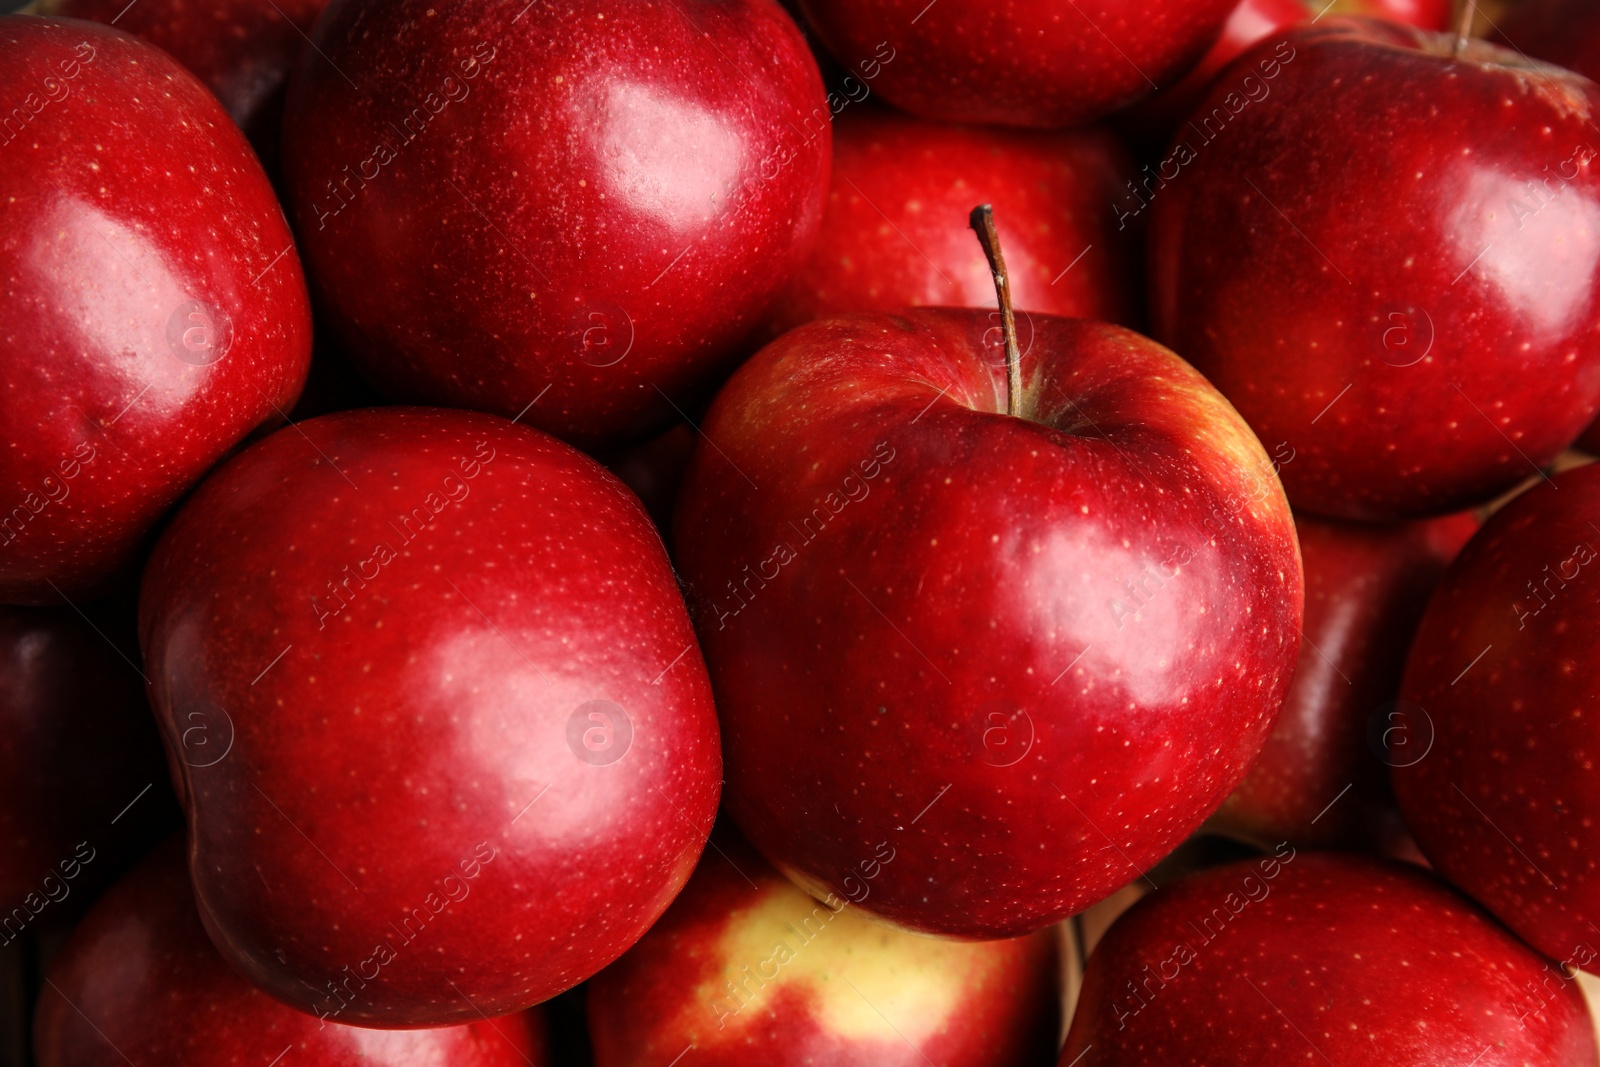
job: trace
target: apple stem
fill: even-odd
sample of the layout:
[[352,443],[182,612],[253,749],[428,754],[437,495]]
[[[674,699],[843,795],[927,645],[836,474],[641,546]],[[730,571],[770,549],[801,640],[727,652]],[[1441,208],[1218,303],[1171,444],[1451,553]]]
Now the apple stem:
[[1476,12],[1475,0],[1455,0],[1456,6],[1455,18],[1456,38],[1454,46],[1454,54],[1457,58],[1465,51],[1472,36]]
[[1020,362],[1021,356],[1018,341],[1008,276],[991,205],[983,204],[974,208],[968,217],[970,225],[977,235],[989,263],[997,294],[1006,351],[1007,385],[1007,414],[1014,417],[1019,414],[1022,390]]

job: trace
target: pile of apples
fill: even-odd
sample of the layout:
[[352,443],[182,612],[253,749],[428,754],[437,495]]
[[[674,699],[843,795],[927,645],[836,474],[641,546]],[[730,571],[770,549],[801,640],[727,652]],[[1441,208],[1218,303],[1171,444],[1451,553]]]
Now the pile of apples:
[[1514,1067],[1600,1065],[1583,971],[1600,972],[1600,475],[1600,280],[1600,16],[1591,0],[796,0],[44,0],[0,25],[0,1067],[552,1066],[1137,1067],[1154,1064]]

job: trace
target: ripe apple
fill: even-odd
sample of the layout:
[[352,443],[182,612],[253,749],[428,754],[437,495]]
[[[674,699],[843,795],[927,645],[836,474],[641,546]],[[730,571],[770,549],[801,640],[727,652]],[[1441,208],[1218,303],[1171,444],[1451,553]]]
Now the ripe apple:
[[823,44],[848,68],[872,63],[873,84],[891,104],[921,116],[955,122],[1036,127],[1063,127],[1083,124],[1120,109],[1173,80],[1199,59],[1214,41],[1236,0],[1077,0],[1065,7],[1054,0],[1007,0],[1003,3],[980,3],[975,0],[800,0],[800,6]]
[[226,757],[174,763],[192,837],[191,868],[201,915],[224,957],[259,986],[293,1006],[339,1022],[388,1028],[439,1025],[518,1011],[575,985],[624,952],[664,910],[690,875],[716,810],[721,771],[716,720],[701,656],[661,541],[636,499],[597,463],[544,434],[483,414],[438,409],[387,408],[327,415],[281,431],[237,457],[201,486],[161,538],[145,575],[140,626],[158,719],[174,752],[192,722],[233,738]]
[[1365,526],[1300,515],[1296,519],[1305,578],[1305,614],[1298,663],[1275,728],[1251,772],[1217,812],[1211,827],[1270,847],[1285,840],[1302,847],[1361,847],[1382,834],[1392,803],[1386,766],[1420,758],[1427,744],[1424,725],[1396,703],[1407,651],[1433,588],[1478,525],[1473,516],[1465,514],[1394,526]]
[[305,44],[305,39],[328,0],[138,0],[43,0],[42,13],[108,23],[160,47],[184,65],[211,89],[237,124],[247,133],[259,152],[275,158],[281,127],[284,90],[291,70]]
[[319,1067],[414,1067],[419,1064],[448,1064],[452,1067],[522,1067],[547,1062],[542,1019],[534,1011],[499,1019],[477,1018],[462,1026],[400,1032],[364,1029],[321,1021],[288,1008],[255,988],[230,969],[207,938],[187,883],[181,835],[162,844],[100,900],[51,966],[37,1009],[35,1035],[39,1067],[90,1067],[119,1062],[185,1067],[231,1067],[238,1064],[315,1064]]
[[71,608],[0,607],[0,840],[6,859],[0,866],[0,952],[28,933],[69,926],[93,897],[178,822],[160,744],[143,691],[131,604],[86,605],[87,616]]
[[1287,846],[1271,855],[1197,874],[1144,898],[1114,924],[1088,962],[1084,988],[1059,1064],[1105,1067],[1173,1062],[1226,1063],[1235,1067],[1276,1067],[1288,1063],[1330,1063],[1345,1067],[1434,1067],[1445,1063],[1489,1067],[1591,1067],[1598,1062],[1592,1025],[1577,985],[1432,874],[1408,865],[1353,855],[1301,853]]
[[1115,136],[1099,128],[1057,133],[958,126],[928,121],[869,106],[848,108],[835,119],[833,179],[822,228],[812,255],[772,314],[778,332],[826,314],[928,305],[985,306],[994,302],[993,280],[982,252],[964,221],[974,201],[990,202],[1008,223],[1006,251],[1017,309],[1134,324],[1136,315],[1132,234],[1118,232],[1114,204],[1133,168],[1128,153]]
[[1431,723],[1435,736],[1428,758],[1392,772],[1402,812],[1424,853],[1438,870],[1483,904],[1532,945],[1556,960],[1570,960],[1578,944],[1600,945],[1591,923],[1600,913],[1600,881],[1591,859],[1600,842],[1600,793],[1591,770],[1595,734],[1588,714],[1598,678],[1592,646],[1600,630],[1593,612],[1600,535],[1591,524],[1600,500],[1600,468],[1591,464],[1563,472],[1526,492],[1492,517],[1454,563],[1430,603],[1407,663],[1403,693]]
[[7,308],[0,350],[6,388],[0,396],[0,424],[9,430],[0,470],[0,601],[49,604],[101,590],[138,556],[152,527],[168,508],[255,426],[292,406],[306,374],[311,332],[306,291],[295,250],[274,194],[247,143],[203,85],[162,52],[129,36],[89,22],[4,15],[0,20],[0,83],[15,91],[0,134],[0,268]]
[[888,929],[868,919],[843,896],[818,902],[786,880],[736,837],[718,832],[687,887],[662,919],[633,949],[589,983],[588,1007],[596,1067],[664,1065],[692,1045],[694,1062],[712,1067],[752,1064],[899,1067],[1052,1064],[1058,1045],[1061,1012],[1056,931],[1048,928],[1021,939],[979,942],[936,939]]
[[1600,178],[1595,171],[1591,110],[1600,106],[1600,87],[1553,69],[1534,76],[1518,55],[1475,40],[1456,56],[1457,38],[1373,20],[1330,18],[1259,44],[1220,76],[1151,188],[1152,302],[1156,335],[1190,359],[1230,398],[1264,441],[1287,440],[1300,457],[1282,473],[1296,507],[1334,517],[1381,521],[1443,513],[1488,500],[1560,453],[1594,417],[1600,394]]
[[1592,79],[1600,78],[1600,9],[1586,0],[1523,0],[1495,24],[1496,40],[1533,58],[1558,64]]
[[1294,664],[1303,595],[1292,521],[1268,456],[1228,404],[1191,368],[1155,343],[1118,326],[1035,314],[1020,346],[1021,388],[1008,397],[1007,372],[991,358],[989,312],[918,308],[899,315],[861,313],[816,321],[788,333],[744,364],[712,405],[674,519],[677,553],[723,720],[729,813],[767,859],[819,899],[871,882],[860,909],[909,930],[969,937],[1018,936],[1074,914],[1148,868],[1198,826],[1242,778],[1270,730]]
[[1229,15],[1220,36],[1207,53],[1177,83],[1139,102],[1118,118],[1118,124],[1141,141],[1164,150],[1178,126],[1191,114],[1218,73],[1258,41],[1303,21],[1318,21],[1329,15],[1371,15],[1430,30],[1445,30],[1450,17],[1450,0],[1255,0],[1241,0]]
[[292,83],[285,124],[284,170],[295,223],[331,321],[373,382],[398,397],[514,415],[586,447],[630,442],[661,428],[719,375],[806,256],[821,219],[830,157],[829,110],[815,62],[791,18],[772,0],[677,0],[670,4],[501,4],[492,0],[354,0],[328,12]]

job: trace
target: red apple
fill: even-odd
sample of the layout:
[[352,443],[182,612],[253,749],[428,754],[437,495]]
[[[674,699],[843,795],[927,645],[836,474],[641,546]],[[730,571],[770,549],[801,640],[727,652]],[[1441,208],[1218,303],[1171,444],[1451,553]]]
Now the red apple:
[[974,1067],[1052,1064],[1057,1049],[1061,1015],[1056,930],[1049,929],[1015,940],[976,942],[935,939],[885,928],[867,918],[846,898],[813,899],[777,873],[734,836],[718,834],[686,889],[658,924],[631,951],[589,983],[588,1006],[596,1067],[663,1066],[692,1046],[694,1062],[709,1067],[826,1064],[832,1067]]
[[747,362],[713,403],[679,500],[674,541],[723,720],[729,811],[760,852],[814,896],[854,897],[871,882],[862,910],[914,931],[993,938],[1030,932],[1081,910],[1150,866],[1196,828],[1241,779],[1270,730],[1293,667],[1303,592],[1292,521],[1267,455],[1227,403],[1178,357],[1120,326],[1034,315],[1022,345],[1019,417],[1007,416],[1007,373],[991,359],[989,312],[926,309],[823,319],[788,333]]
[[1442,513],[1485,501],[1555,457],[1592,420],[1600,398],[1600,202],[1590,110],[1600,107],[1600,88],[1557,70],[1534,75],[1518,55],[1478,41],[1455,56],[1456,39],[1374,20],[1331,19],[1264,42],[1223,73],[1163,165],[1166,182],[1151,185],[1153,315],[1158,336],[1182,353],[1230,398],[1264,441],[1287,440],[1300,457],[1284,471],[1285,488],[1298,508],[1336,517],[1386,521]]
[[1098,129],[1053,133],[952,126],[864,105],[843,111],[835,121],[832,188],[816,248],[773,314],[777,332],[824,315],[925,305],[986,306],[994,303],[994,283],[982,251],[964,221],[974,202],[992,202],[999,217],[1008,221],[1006,251],[1016,307],[1028,311],[1133,323],[1136,303],[1129,235],[1118,233],[1114,205],[1132,168],[1127,152],[1114,135]]
[[1589,465],[1566,471],[1526,492],[1490,519],[1449,571],[1429,605],[1407,665],[1403,691],[1436,733],[1428,758],[1392,772],[1399,805],[1421,848],[1433,865],[1544,953],[1558,960],[1570,959],[1578,943],[1600,944],[1591,923],[1600,913],[1600,877],[1591,858],[1600,846],[1600,790],[1591,769],[1596,735],[1589,713],[1600,674],[1591,651],[1600,629],[1593,610],[1600,535],[1591,524],[1600,500],[1600,467]]
[[1212,827],[1269,846],[1287,840],[1301,847],[1358,847],[1380,838],[1392,806],[1386,765],[1421,757],[1426,746],[1425,727],[1396,702],[1409,645],[1434,586],[1479,524],[1469,514],[1389,527],[1355,525],[1301,515],[1296,520],[1305,578],[1305,613],[1299,657],[1283,709],[1257,763],[1215,816]]
[[261,152],[275,156],[280,129],[284,88],[309,32],[328,0],[137,0],[43,0],[43,13],[108,23],[164,49],[208,86]]
[[1007,0],[998,4],[969,0],[800,0],[800,6],[822,42],[845,66],[863,70],[890,103],[918,115],[957,122],[1053,128],[1078,125],[1109,114],[1166,85],[1197,61],[1214,41],[1236,0],[1077,0],[1064,7],[1055,0]]
[[1287,846],[1272,855],[1197,874],[1144,898],[1114,924],[1088,962],[1083,991],[1060,1064],[1099,1067],[1184,1062],[1269,1067],[1298,1063],[1364,1067],[1435,1067],[1446,1063],[1482,1067],[1591,1067],[1597,1063],[1595,1033],[1576,983],[1431,874],[1407,865],[1351,855],[1299,854]]
[[255,426],[292,406],[306,374],[311,327],[303,276],[282,212],[249,146],[205,87],[161,51],[109,28],[77,21],[0,16],[0,82],[14,92],[0,132],[0,270],[7,309],[0,349],[6,387],[0,399],[0,423],[9,429],[0,471],[0,602],[48,603],[98,590],[137,558],[152,527],[168,508]]
[[177,750],[191,721],[225,727],[234,742],[225,758],[176,764],[192,837],[191,868],[202,918],[225,958],[259,986],[293,1006],[340,1022],[381,1027],[437,1025],[514,1012],[575,985],[624,952],[663,911],[690,875],[715,813],[721,775],[717,726],[702,659],[661,541],[635,497],[598,464],[548,436],[488,415],[447,410],[392,408],[327,415],[281,431],[239,456],[201,486],[160,540],[145,576],[140,623],[157,714],[170,748]]
[[35,1036],[39,1067],[97,1067],[111,1063],[160,1064],[164,1067],[233,1067],[240,1064],[300,1064],[321,1067],[414,1067],[421,1064],[448,1064],[452,1067],[522,1067],[547,1062],[542,1019],[532,1011],[501,1019],[480,1018],[462,1026],[402,1032],[371,1030],[324,1022],[290,1009],[255,988],[230,969],[207,938],[186,879],[182,837],[171,837],[98,903],[51,966],[37,1009]]
[[[88,606],[89,617],[71,608],[0,607],[0,841],[6,860],[0,867],[0,951],[27,933],[70,925],[85,904],[178,822],[160,744],[144,694],[130,604]],[[202,738],[191,734],[189,752],[200,752]]]
[[1192,112],[1218,73],[1256,42],[1303,21],[1319,21],[1330,14],[1369,15],[1432,30],[1445,30],[1450,17],[1450,0],[1241,0],[1228,17],[1220,36],[1203,58],[1175,84],[1140,102],[1121,116],[1118,124],[1132,131],[1142,141],[1159,143],[1155,146],[1164,150],[1176,129]]
[[317,288],[364,373],[395,396],[514,415],[586,447],[627,442],[663,427],[718,375],[808,253],[823,211],[830,154],[829,112],[817,68],[797,28],[774,0],[681,0],[661,5],[588,0],[563,5],[431,0],[350,0],[328,11],[292,85],[283,141],[286,185]]

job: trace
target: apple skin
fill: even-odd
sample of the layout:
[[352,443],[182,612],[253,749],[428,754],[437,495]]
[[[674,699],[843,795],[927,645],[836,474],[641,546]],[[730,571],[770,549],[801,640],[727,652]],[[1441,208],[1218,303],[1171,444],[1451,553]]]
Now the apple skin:
[[335,0],[318,25],[314,41],[328,60],[308,51],[291,85],[284,137],[285,179],[296,227],[329,318],[367,378],[396,398],[519,415],[527,422],[588,448],[629,443],[662,428],[719,378],[808,253],[822,216],[830,157],[829,111],[817,66],[792,19],[772,0],[687,0],[654,5],[601,0],[513,7],[488,0],[439,5],[432,0]]
[[[1600,8],[1585,0],[1524,0],[1498,21],[1493,39],[1533,58],[1558,64],[1594,80],[1600,80]],[[1592,454],[1600,455],[1600,424],[1592,424],[1576,442],[1577,446]]]
[[1192,876],[1147,896],[1116,921],[1087,963],[1085,985],[1059,1064],[1104,1067],[1172,1062],[1226,1063],[1234,1067],[1278,1067],[1286,1063],[1333,1063],[1343,1067],[1420,1067],[1471,1063],[1478,1067],[1590,1067],[1597,1063],[1595,1033],[1577,986],[1439,878],[1410,865],[1346,854],[1297,853],[1292,849]]
[[0,867],[0,951],[25,929],[69,925],[88,901],[178,823],[160,740],[152,720],[138,669],[132,604],[86,605],[87,618],[71,608],[0,607],[0,841],[6,860]]
[[949,0],[931,5],[924,0],[799,0],[808,22],[829,51],[847,68],[877,61],[867,72],[885,99],[898,108],[929,118],[962,123],[1055,128],[1085,124],[1128,105],[1172,80],[1200,58],[1216,38],[1236,0],[1076,0],[1068,10],[1054,0]]
[[[488,415],[441,409],[386,408],[324,416],[281,431],[237,457],[201,486],[160,540],[145,576],[140,625],[158,718],[170,750],[178,751],[190,721],[215,722],[235,738],[227,758],[174,762],[191,834],[190,863],[203,920],[225,958],[259,986],[293,1006],[347,1023],[385,1028],[439,1025],[518,1011],[575,985],[624,952],[655,921],[690,875],[716,810],[721,772],[717,726],[705,669],[660,539],[637,500],[599,464],[544,434]],[[423,908],[419,929],[401,922]]]
[[[1285,840],[1305,848],[1361,847],[1375,840],[1393,806],[1386,765],[1369,744],[1374,717],[1398,697],[1407,651],[1432,591],[1457,553],[1479,527],[1473,515],[1460,514],[1433,520],[1385,527],[1353,524],[1301,515],[1296,517],[1305,581],[1305,612],[1299,658],[1287,696],[1272,733],[1250,773],[1218,811],[1210,827],[1269,847]],[[1414,739],[1395,733],[1390,761],[1407,759],[1416,752],[1397,747]],[[1408,730],[1410,720],[1395,719],[1392,725]]]
[[318,1067],[414,1067],[421,1064],[449,1064],[453,1067],[520,1067],[548,1063],[542,1017],[533,1011],[502,1019],[476,1019],[463,1026],[404,1032],[372,1030],[319,1021],[282,1005],[238,976],[215,950],[199,920],[185,871],[183,839],[175,835],[157,848],[95,906],[52,965],[36,1011],[35,1041],[39,1067],[94,1067],[115,1062],[191,1067],[230,1067],[243,1063],[266,1064],[292,1047],[290,1062]]
[[829,1064],[833,1067],[966,1067],[1048,1065],[1054,1062],[1061,1022],[1056,930],[1047,929],[1017,940],[974,942],[935,939],[888,929],[864,917],[843,897],[819,903],[777,873],[735,835],[718,832],[685,891],[638,945],[589,984],[588,1011],[597,1067],[663,1066],[692,1043],[695,1061],[710,1066]]
[[143,0],[131,5],[125,0],[45,0],[43,13],[111,24],[165,50],[205,83],[261,152],[275,154],[281,124],[283,97],[289,74],[326,0]]
[[1180,359],[1136,333],[1108,324],[1035,315],[1022,360],[1024,419],[1005,416],[1005,370],[989,359],[987,311],[919,308],[898,316],[864,313],[813,322],[787,334],[745,363],[712,405],[678,503],[674,542],[723,720],[729,814],[767,859],[815,896],[855,897],[863,865],[891,849],[861,909],[904,929],[989,939],[1028,933],[1083,909],[1155,863],[1201,823],[1242,778],[1270,730],[1293,668],[1303,595],[1292,521],[1268,457],[1225,401]]
[[1551,484],[1539,483],[1494,515],[1461,554],[1433,596],[1408,660],[1402,693],[1431,719],[1435,737],[1429,757],[1391,772],[1400,807],[1422,851],[1436,868],[1552,959],[1568,960],[1579,943],[1600,944],[1589,923],[1600,911],[1600,881],[1591,859],[1599,843],[1600,791],[1589,768],[1595,733],[1585,709],[1592,704],[1597,685],[1591,647],[1600,629],[1594,618],[1593,562],[1600,537],[1589,523],[1600,496],[1600,467],[1586,465],[1555,475]]
[[[1300,456],[1282,475],[1295,507],[1334,517],[1383,522],[1441,514],[1485,501],[1558,455],[1592,419],[1600,399],[1600,179],[1591,163],[1589,109],[1600,107],[1600,90],[1586,80],[1549,70],[1534,77],[1514,53],[1474,41],[1459,61],[1448,54],[1456,39],[1375,20],[1332,19],[1262,42],[1220,77],[1199,112],[1228,114],[1228,94],[1245,105],[1206,143],[1193,133],[1194,157],[1153,199],[1150,264],[1155,335],[1191,360],[1237,407],[1264,441],[1287,439]],[[1560,192],[1535,209],[1528,186],[1547,165]],[[1276,67],[1275,79],[1255,78],[1258,103],[1234,92],[1264,62]],[[1391,254],[1371,254],[1377,233]]]
[[1141,143],[1163,149],[1171,140],[1174,131],[1193,111],[1218,73],[1245,51],[1264,38],[1302,22],[1332,15],[1366,15],[1384,18],[1425,29],[1445,30],[1450,14],[1450,0],[1336,0],[1332,3],[1303,0],[1242,0],[1229,15],[1215,44],[1177,83],[1145,99],[1119,116],[1117,125],[1129,131]]
[[0,484],[10,487],[0,505],[0,602],[48,603],[104,591],[119,571],[133,564],[154,524],[171,505],[255,426],[292,406],[307,372],[311,331],[305,283],[282,211],[246,141],[203,85],[162,52],[125,34],[90,22],[0,15],[0,84],[16,87],[30,121],[0,133],[0,269],[7,320],[0,351],[7,386],[0,400],[0,424],[12,429],[0,463]]
[[1136,325],[1135,266],[1126,234],[1119,238],[1113,206],[1133,168],[1126,148],[1108,130],[1092,129],[1055,133],[958,126],[924,120],[869,105],[848,108],[835,119],[833,179],[820,233],[810,259],[773,312],[774,335],[810,319],[851,311],[892,311],[909,306],[991,306],[995,287],[983,252],[966,221],[977,203],[992,203],[1001,230],[1016,309]]

